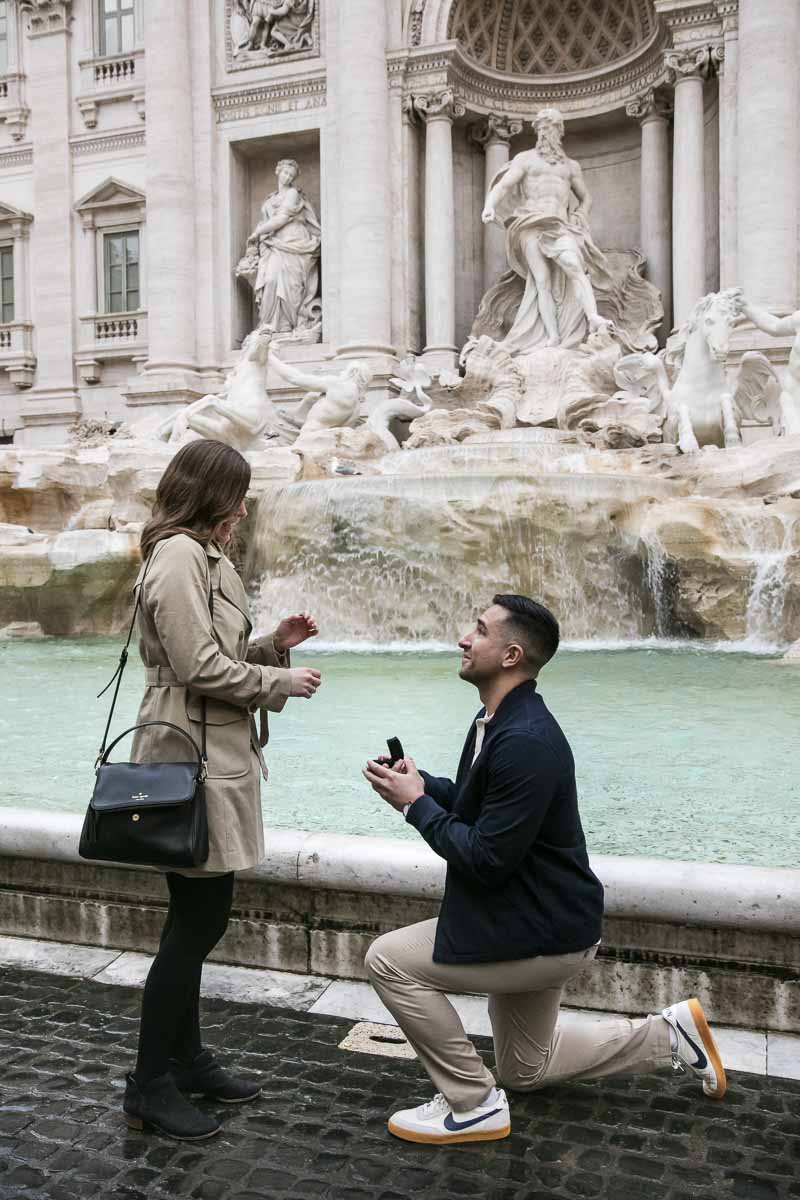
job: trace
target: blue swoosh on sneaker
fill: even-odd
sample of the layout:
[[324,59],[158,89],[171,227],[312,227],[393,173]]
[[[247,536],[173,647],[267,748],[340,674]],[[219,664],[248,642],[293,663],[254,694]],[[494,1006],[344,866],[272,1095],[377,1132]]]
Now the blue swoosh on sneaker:
[[490,1112],[475,1118],[462,1122],[457,1122],[451,1112],[448,1113],[443,1122],[445,1129],[451,1132],[461,1131],[477,1124],[500,1112],[501,1108],[496,1108]]
[[697,1056],[697,1061],[693,1065],[694,1069],[704,1070],[708,1066],[708,1061],[704,1053],[687,1033],[677,1020],[676,1022],[677,1027],[681,1034],[692,1048]]

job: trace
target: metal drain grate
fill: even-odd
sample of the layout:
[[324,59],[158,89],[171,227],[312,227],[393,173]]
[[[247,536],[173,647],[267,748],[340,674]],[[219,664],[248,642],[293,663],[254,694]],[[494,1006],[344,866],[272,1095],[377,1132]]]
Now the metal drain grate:
[[338,1045],[340,1049],[376,1055],[411,1059],[415,1058],[415,1052],[397,1026],[365,1022],[358,1022]]

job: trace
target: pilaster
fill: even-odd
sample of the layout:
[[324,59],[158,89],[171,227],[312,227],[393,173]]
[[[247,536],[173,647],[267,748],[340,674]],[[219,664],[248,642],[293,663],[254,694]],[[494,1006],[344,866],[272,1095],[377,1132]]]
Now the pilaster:
[[70,61],[72,0],[33,0],[24,6],[27,17],[28,96],[31,110],[30,136],[33,152],[33,179],[35,222],[30,250],[31,284],[36,335],[37,367],[35,384],[22,408],[23,442],[62,441],[82,410],[75,384],[73,355],[75,327],[73,293],[74,252],[72,234],[70,132]]

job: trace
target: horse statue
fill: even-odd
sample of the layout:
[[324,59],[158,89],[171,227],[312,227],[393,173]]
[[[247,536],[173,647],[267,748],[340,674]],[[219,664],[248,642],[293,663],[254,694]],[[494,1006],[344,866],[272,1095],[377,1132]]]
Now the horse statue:
[[239,356],[226,381],[221,392],[204,396],[189,404],[177,413],[166,418],[156,430],[154,436],[173,445],[198,438],[210,438],[222,441],[240,451],[264,449],[267,444],[266,439],[279,439],[271,445],[292,443],[297,436],[297,430],[267,395],[266,374],[273,331],[265,325],[250,333],[244,341]]
[[743,297],[738,287],[705,296],[697,302],[686,321],[670,339],[661,354],[635,353],[622,357],[614,367],[614,376],[622,391],[614,397],[619,400],[647,398],[650,402],[650,411],[662,416],[664,442],[676,443],[682,453],[689,453],[707,445],[729,447],[741,444],[741,421],[749,419],[778,428],[780,383],[776,373],[766,357],[758,352],[747,352],[742,357],[734,386],[729,383],[726,368],[731,332],[742,311]]

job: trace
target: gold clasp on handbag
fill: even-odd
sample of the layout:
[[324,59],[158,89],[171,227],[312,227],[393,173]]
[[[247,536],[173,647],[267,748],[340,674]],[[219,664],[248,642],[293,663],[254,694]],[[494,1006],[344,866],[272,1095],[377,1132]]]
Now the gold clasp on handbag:
[[140,820],[140,816],[138,813],[134,813],[133,815],[132,813],[132,821],[137,822]]

